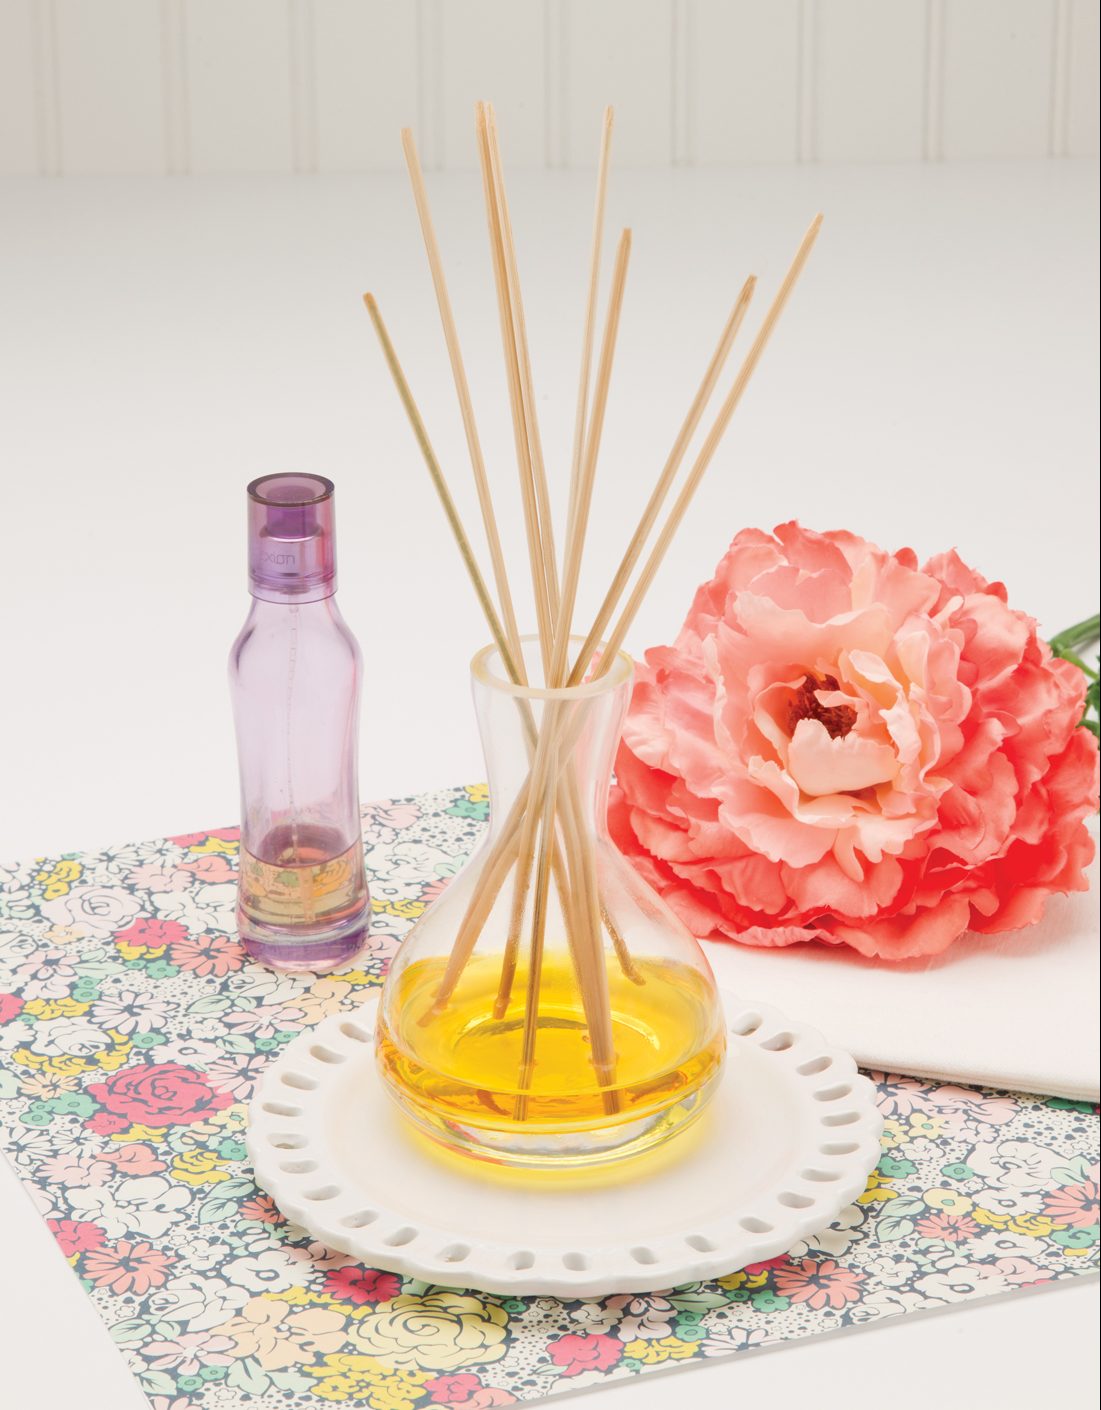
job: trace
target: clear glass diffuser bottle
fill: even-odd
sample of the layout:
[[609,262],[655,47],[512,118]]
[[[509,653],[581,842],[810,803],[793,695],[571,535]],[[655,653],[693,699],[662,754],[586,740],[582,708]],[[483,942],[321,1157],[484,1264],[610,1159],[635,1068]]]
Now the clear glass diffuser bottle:
[[361,666],[360,649],[335,604],[334,485],[322,476],[281,473],[260,478],[248,485],[249,584],[252,607],[229,657],[239,762],[242,816],[237,926],[244,946],[257,959],[278,969],[325,971],[350,961],[367,938],[369,911],[358,796],[357,747]]
[[[652,1148],[687,1126],[700,1112],[721,1075],[725,1046],[720,1004],[710,967],[695,940],[622,857],[606,831],[605,814],[613,760],[629,696],[633,665],[620,653],[606,673],[573,688],[547,689],[516,685],[505,674],[498,649],[490,646],[472,664],[474,694],[490,782],[491,824],[481,849],[405,940],[385,982],[377,1028],[377,1055],[384,1082],[404,1113],[428,1136],[456,1151],[498,1163],[559,1168],[593,1165]],[[540,679],[539,648],[524,643],[524,680]]]

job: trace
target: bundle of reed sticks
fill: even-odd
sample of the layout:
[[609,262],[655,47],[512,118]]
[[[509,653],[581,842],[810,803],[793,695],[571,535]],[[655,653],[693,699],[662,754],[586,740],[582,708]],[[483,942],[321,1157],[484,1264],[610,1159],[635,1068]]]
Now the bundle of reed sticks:
[[[613,112],[606,108],[602,122],[563,548],[559,557],[537,414],[525,315],[496,121],[491,103],[476,104],[476,131],[541,660],[544,687],[568,688],[604,674],[612,665],[752,376],[819,233],[821,214],[811,222],[664,520],[657,524],[722,373],[753,296],[756,280],[752,275],[743,283],[664,465],[580,649],[570,660],[571,635],[631,248],[631,231],[623,230],[618,241],[598,351],[596,345],[597,311]],[[618,1110],[604,931],[627,978],[642,982],[600,891],[590,841],[581,820],[581,802],[569,759],[578,737],[568,713],[550,704],[539,721],[523,704],[529,774],[501,828],[458,933],[435,1000],[434,1014],[447,1006],[501,890],[512,878],[510,921],[495,1009],[499,1018],[510,1002],[526,918],[530,913],[522,1059],[517,1081],[516,1119],[523,1119],[538,1027],[540,978],[549,889],[556,888],[589,1034],[593,1066],[610,1114]],[[402,140],[464,428],[492,574],[492,591],[477,560],[374,295],[363,295],[393,379],[505,670],[515,685],[530,685],[491,489],[421,165],[412,133],[406,128]]]

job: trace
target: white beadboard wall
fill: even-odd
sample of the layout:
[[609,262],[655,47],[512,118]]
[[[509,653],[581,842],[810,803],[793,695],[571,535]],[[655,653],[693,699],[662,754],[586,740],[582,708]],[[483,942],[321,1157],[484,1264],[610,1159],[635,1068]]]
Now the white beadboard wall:
[[499,108],[509,160],[520,165],[587,166],[594,160],[599,112],[609,100],[617,106],[617,162],[634,165],[937,160],[1092,155],[1098,151],[1098,0],[0,0],[0,172],[52,175],[102,173],[313,172],[387,169],[399,165],[398,128],[415,124],[426,164],[439,168],[473,164],[471,102],[489,96]]

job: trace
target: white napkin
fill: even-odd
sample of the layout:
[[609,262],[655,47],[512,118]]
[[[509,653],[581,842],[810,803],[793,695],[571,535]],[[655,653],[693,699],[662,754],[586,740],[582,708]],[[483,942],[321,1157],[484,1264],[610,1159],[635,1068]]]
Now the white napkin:
[[1098,1100],[1099,973],[1098,862],[1094,859],[1090,891],[1050,898],[1043,921],[1025,930],[990,936],[966,936],[941,956],[889,965],[867,960],[844,947],[795,946],[782,950],[754,949],[732,943],[703,943],[719,984],[745,998],[757,998],[819,1028],[831,1041],[847,1049],[862,1066],[923,1077],[1086,1100]]

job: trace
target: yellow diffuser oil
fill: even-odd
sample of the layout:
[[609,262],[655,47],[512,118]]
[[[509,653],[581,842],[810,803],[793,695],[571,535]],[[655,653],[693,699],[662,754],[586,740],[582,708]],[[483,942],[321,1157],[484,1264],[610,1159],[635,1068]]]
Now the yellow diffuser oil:
[[[723,1071],[725,1031],[713,977],[699,946],[611,843],[604,820],[612,757],[631,683],[632,665],[623,655],[599,681],[558,690],[516,686],[502,678],[491,647],[474,659],[474,691],[489,768],[492,825],[478,853],[402,944],[386,981],[375,1034],[383,1082],[405,1116],[422,1132],[453,1151],[512,1167],[582,1169],[652,1150],[686,1128],[701,1112]],[[538,660],[524,663],[533,676]]]
[[[649,1147],[685,1123],[702,1104],[702,1095],[722,1067],[724,1043],[703,977],[694,968],[671,961],[642,961],[637,969],[641,984],[617,972],[609,976],[609,1000],[615,1057],[615,1082],[603,1087],[596,1079],[586,1017],[572,962],[563,949],[545,956],[539,983],[535,1058],[526,1086],[520,1087],[529,970],[518,968],[510,1002],[499,1018],[494,1011],[501,966],[494,958],[473,958],[443,1012],[432,1014],[446,962],[438,958],[416,962],[402,973],[396,996],[397,1032],[380,1023],[377,1052],[385,1078],[407,1111],[425,1131],[449,1144],[470,1144],[463,1131],[492,1150],[507,1151],[513,1139],[539,1135],[552,1140],[533,1143],[546,1155],[561,1131],[592,1134],[606,1128],[619,1148],[626,1128],[637,1132],[629,1142],[632,1152]],[[594,1154],[591,1139],[573,1158],[583,1162]],[[672,1120],[653,1120],[672,1110]]]

